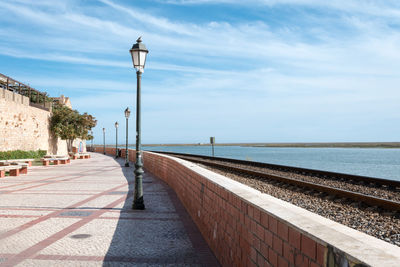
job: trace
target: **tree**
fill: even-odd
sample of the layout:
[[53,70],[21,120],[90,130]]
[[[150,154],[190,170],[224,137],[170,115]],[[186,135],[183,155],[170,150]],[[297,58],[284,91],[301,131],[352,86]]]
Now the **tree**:
[[73,110],[64,105],[56,104],[53,107],[53,111],[50,120],[50,129],[52,133],[56,136],[62,139],[67,141],[68,152],[72,152],[72,148],[73,140],[80,138],[84,140],[92,140],[93,136],[88,133],[92,128],[96,126],[97,122],[94,117],[86,113],[80,115],[77,110]]

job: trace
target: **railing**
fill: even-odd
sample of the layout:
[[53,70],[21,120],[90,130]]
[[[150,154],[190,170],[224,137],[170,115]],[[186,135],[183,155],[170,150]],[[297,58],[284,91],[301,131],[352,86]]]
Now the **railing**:
[[42,105],[44,104],[38,104],[30,102],[29,105],[36,108],[42,109],[48,111],[49,111],[49,107],[47,106]]
[[27,85],[9,77],[0,73],[0,88],[28,97],[30,101],[30,106],[32,106],[46,110],[49,110],[49,105],[47,104],[46,106],[46,103],[51,103],[52,101],[47,95],[47,93],[44,93],[37,90]]
[[93,146],[87,146],[86,148],[87,152],[95,152],[95,147]]

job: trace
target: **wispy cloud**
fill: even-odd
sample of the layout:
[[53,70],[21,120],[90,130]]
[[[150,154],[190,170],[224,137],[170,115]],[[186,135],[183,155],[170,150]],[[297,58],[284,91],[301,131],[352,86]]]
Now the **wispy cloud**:
[[58,62],[78,64],[99,66],[118,67],[122,68],[126,68],[130,66],[129,62],[121,62],[109,60],[102,60],[85,57],[81,57],[69,56],[64,53],[63,54],[51,53],[32,53],[32,51],[25,51],[14,49],[10,49],[6,47],[0,47],[1,51],[0,54],[18,58],[35,59],[46,61],[53,61]]
[[[107,120],[119,114],[121,107],[133,102],[134,75],[128,49],[140,34],[150,51],[143,80],[144,86],[143,97],[146,121],[155,125],[172,125],[176,128],[224,127],[238,132],[235,136],[245,133],[235,127],[239,119],[265,135],[253,134],[256,139],[269,134],[261,120],[281,127],[292,120],[305,123],[309,120],[325,126],[324,118],[342,119],[348,126],[356,119],[367,124],[368,118],[362,118],[363,114],[375,114],[391,120],[400,100],[398,88],[400,73],[400,37],[399,33],[400,5],[397,1],[380,1],[254,0],[244,1],[222,0],[187,0],[153,1],[149,4],[114,0],[100,0],[96,2],[76,1],[24,0],[4,0],[0,12],[0,57],[32,61],[43,67],[41,71],[51,78],[39,73],[39,67],[23,77],[14,78],[49,88],[60,88],[72,97],[75,107],[91,110]],[[221,19],[220,14],[213,16],[211,5],[224,5],[226,19]],[[201,18],[194,19],[185,10],[196,9],[206,7]],[[259,15],[272,10],[278,14],[275,18]],[[11,69],[13,65],[3,61],[0,66]],[[240,18],[236,19],[237,6],[241,9]],[[280,18],[289,12],[291,20]],[[182,130],[182,135],[188,134],[191,130]],[[171,7],[184,8],[171,11]],[[193,126],[193,117],[198,125]],[[156,129],[148,124],[147,129]]]
[[98,0],[108,6],[117,10],[118,11],[126,13],[137,22],[141,24],[144,22],[164,31],[187,35],[193,35],[193,31],[197,28],[195,25],[191,25],[175,23],[165,18],[153,16],[147,13],[142,10],[137,10],[132,8],[128,8],[111,1],[107,0]]
[[356,0],[333,0],[329,1],[319,0],[249,0],[245,1],[235,0],[159,0],[159,2],[177,5],[195,5],[214,4],[237,5],[247,7],[256,5],[257,6],[305,6],[313,8],[321,8],[337,10],[349,13],[365,14],[377,16],[394,17],[400,17],[400,5],[398,1],[392,0],[383,1],[375,0],[370,1]]
[[[149,21],[155,28],[150,28],[144,33],[156,57],[168,60],[180,60],[184,62],[197,62],[209,69],[221,68],[223,62],[227,62],[236,68],[239,64],[248,69],[252,65],[263,65],[272,68],[277,63],[295,66],[302,64],[307,67],[315,64],[334,63],[330,66],[339,66],[334,62],[338,58],[344,58],[351,59],[354,54],[351,50],[358,50],[358,54],[366,53],[369,48],[364,44],[384,45],[390,49],[385,49],[383,55],[388,54],[388,58],[398,54],[395,49],[398,42],[395,31],[383,28],[381,34],[371,34],[371,27],[380,27],[351,17],[347,17],[348,25],[359,32],[344,43],[340,40],[328,37],[326,42],[313,43],[296,38],[295,30],[280,31],[271,29],[265,22],[250,22],[234,25],[224,22],[213,22],[203,25],[195,25],[191,23],[174,23],[167,19],[155,17],[145,12],[122,6],[108,0],[100,1],[113,9],[125,12],[138,21]],[[36,24],[56,29],[62,28],[61,34],[70,33],[69,38],[63,38],[55,33],[46,38],[48,48],[57,52],[52,54],[46,53],[42,56],[48,60],[64,61],[70,63],[95,64],[106,66],[123,67],[127,65],[109,58],[113,55],[119,56],[127,51],[117,48],[123,43],[127,43],[132,40],[126,36],[139,36],[139,31],[122,25],[117,21],[110,21],[72,12],[68,9],[64,13],[55,15],[9,4],[5,6],[11,11],[31,19]],[[13,56],[41,58],[33,54],[29,55],[15,51],[19,53],[6,53]],[[173,36],[168,33],[158,31],[161,27],[182,34],[178,36]],[[319,28],[319,36],[329,36],[329,32]],[[186,63],[180,67],[172,68],[176,71],[186,71]],[[88,56],[76,55],[64,52],[73,50],[77,53],[84,53]],[[109,57],[106,59],[92,58],[95,52],[102,57]],[[314,1],[304,1],[300,3],[319,5]],[[34,41],[40,38],[32,38],[32,34],[28,34],[26,38]],[[47,47],[42,38],[38,45]],[[90,39],[85,38],[86,32],[90,32]],[[16,33],[17,37],[23,42],[21,34]],[[266,1],[271,5],[278,2]],[[296,4],[289,1],[285,4]],[[108,32],[105,38],[103,32]],[[240,64],[242,60],[246,65]],[[163,66],[159,63],[154,65]]]

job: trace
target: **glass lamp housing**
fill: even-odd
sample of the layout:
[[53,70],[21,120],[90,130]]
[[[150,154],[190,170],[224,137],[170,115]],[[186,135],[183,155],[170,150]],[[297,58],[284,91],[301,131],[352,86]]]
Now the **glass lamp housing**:
[[136,44],[134,44],[130,50],[131,55],[132,57],[133,67],[138,71],[143,72],[145,65],[146,59],[148,52],[148,51],[145,46],[142,42],[141,37],[139,37],[136,42]]
[[128,106],[125,110],[125,117],[128,118],[129,118],[130,114],[130,110]]

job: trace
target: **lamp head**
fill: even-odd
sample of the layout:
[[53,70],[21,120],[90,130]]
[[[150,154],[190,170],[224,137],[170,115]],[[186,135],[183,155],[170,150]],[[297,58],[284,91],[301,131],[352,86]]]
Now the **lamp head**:
[[129,108],[130,107],[127,107],[124,112],[125,113],[125,117],[128,118],[129,118],[131,112]]
[[139,72],[143,72],[145,66],[146,58],[148,51],[145,46],[142,42],[141,37],[139,37],[136,42],[136,44],[134,44],[130,50],[131,55],[134,68]]

